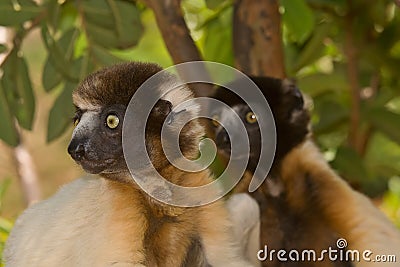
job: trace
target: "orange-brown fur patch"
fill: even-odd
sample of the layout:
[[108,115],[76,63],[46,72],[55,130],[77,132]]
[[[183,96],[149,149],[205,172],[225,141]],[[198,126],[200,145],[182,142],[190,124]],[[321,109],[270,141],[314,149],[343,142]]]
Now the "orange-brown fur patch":
[[[189,208],[174,207],[157,202],[130,185],[117,182],[107,181],[109,189],[114,197],[112,202],[113,212],[109,226],[111,233],[118,233],[118,247],[125,248],[124,251],[132,251],[132,261],[140,262],[147,266],[181,266],[185,258],[193,238],[201,238],[206,246],[225,247],[224,250],[233,249],[230,237],[230,226],[227,212],[221,200],[205,206]],[[211,179],[207,172],[201,172],[195,175],[177,171],[174,167],[170,166],[163,170],[162,175],[174,175],[172,180],[186,186],[197,186],[209,183]],[[213,257],[222,257],[222,255],[216,255]]]
[[[307,140],[296,147],[283,158],[279,168],[274,174],[283,185],[282,202],[269,194],[266,181],[256,192],[252,193],[260,205],[261,211],[261,246],[266,245],[271,249],[285,248],[310,249],[320,251],[329,247],[336,249],[335,241],[339,238],[345,238],[348,243],[347,249],[357,249],[361,253],[368,248],[375,254],[396,255],[399,260],[400,233],[374,205],[368,198],[354,190],[332,170],[312,141]],[[325,262],[316,262],[296,263],[296,266],[342,266],[349,263],[337,263],[326,260]],[[278,229],[287,222],[296,224],[296,217],[298,229],[293,229],[291,236],[285,236],[286,231]],[[251,179],[251,174],[247,173],[235,191],[242,192],[246,190]],[[361,261],[362,262],[353,262],[351,266],[382,266],[378,263]],[[280,266],[278,262],[263,262],[264,266]],[[396,263],[385,263],[385,266],[396,266]],[[272,176],[267,179],[274,179]]]

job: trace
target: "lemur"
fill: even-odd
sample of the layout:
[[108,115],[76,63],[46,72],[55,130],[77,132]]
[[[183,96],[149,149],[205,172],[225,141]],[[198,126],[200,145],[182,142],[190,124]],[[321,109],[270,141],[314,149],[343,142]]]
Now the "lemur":
[[[309,125],[310,117],[303,100],[302,94],[292,81],[265,77],[254,77],[249,77],[263,93],[270,106],[275,122],[277,137],[276,153],[269,175],[260,188],[250,195],[257,200],[260,207],[261,223],[260,250],[267,244],[269,251],[283,249],[287,251],[294,249],[300,250],[313,249],[319,253],[329,247],[337,249],[336,242],[338,238],[345,238],[348,243],[347,250],[356,249],[361,252],[369,248],[374,254],[395,254],[400,261],[400,233],[371,202],[368,198],[354,190],[332,170],[313,141]],[[258,162],[261,143],[260,131],[257,121],[258,117],[238,95],[223,87],[219,87],[213,96],[233,108],[240,117],[246,128],[250,144],[249,160],[246,172],[242,179],[233,192],[246,192]],[[219,153],[225,159],[230,157],[230,143],[236,141],[229,138],[221,123],[236,123],[233,118],[216,109],[211,126]],[[294,261],[280,262],[275,256],[273,261],[265,260],[262,266],[381,266],[382,263],[361,261],[359,262],[331,261],[325,257],[325,262],[300,262]],[[244,79],[239,79],[226,86],[245,86]],[[383,266],[395,266],[395,263],[387,263]]]
[[[122,144],[122,127],[125,120],[136,118],[124,117],[128,103],[139,87],[149,78],[162,70],[157,64],[131,62],[111,66],[95,72],[84,79],[73,93],[73,101],[77,111],[74,120],[75,126],[68,149],[70,155],[91,177],[78,179],[64,186],[52,197],[29,208],[18,218],[7,242],[4,254],[6,265],[11,267],[28,266],[97,266],[234,266],[241,267],[250,265],[239,253],[231,234],[231,227],[228,213],[222,200],[203,206],[186,208],[167,205],[153,199],[140,189],[131,176],[124,158]],[[147,152],[154,167],[167,180],[178,185],[190,187],[205,185],[212,181],[212,176],[208,170],[196,172],[186,172],[175,167],[167,161],[161,146],[161,127],[168,114],[179,104],[194,97],[188,86],[181,86],[165,94],[162,82],[157,89],[160,99],[153,108],[147,121],[145,135]],[[198,154],[198,145],[204,133],[204,127],[200,125],[197,119],[193,119],[184,126],[179,136],[182,154],[193,160]],[[184,113],[195,118],[198,106],[186,106]],[[166,76],[170,84],[173,76]],[[179,120],[179,116],[175,116],[173,120]]]

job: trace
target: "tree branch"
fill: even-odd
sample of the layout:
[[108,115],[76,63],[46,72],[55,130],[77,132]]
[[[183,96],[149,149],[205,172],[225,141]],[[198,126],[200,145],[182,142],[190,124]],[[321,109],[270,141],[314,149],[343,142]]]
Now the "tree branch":
[[[145,0],[147,6],[151,7],[155,15],[157,23],[167,48],[175,64],[191,61],[198,61],[202,60],[200,53],[195,44],[190,34],[190,32],[184,20],[180,4],[181,0],[167,0],[163,1],[155,0]],[[207,84],[195,84],[190,86],[194,89],[196,96],[207,96],[211,94],[212,87]],[[205,75],[202,77],[209,77],[208,71],[204,68],[199,75]],[[189,77],[190,73],[180,73],[183,79]]]
[[234,51],[236,62],[236,67],[247,74],[258,75],[266,75],[279,78],[284,78],[285,74],[281,26],[281,16],[279,12],[279,4],[277,0],[269,0],[265,1],[253,0],[237,0],[234,5],[233,32]]
[[351,7],[348,13],[345,18],[345,39],[344,52],[347,58],[347,75],[349,80],[351,97],[351,106],[350,123],[350,127],[348,137],[348,144],[354,149],[360,153],[358,143],[359,136],[360,114],[360,106],[361,102],[360,93],[360,87],[358,75],[359,72],[358,67],[358,56],[356,47],[354,42],[352,29],[353,27],[353,15]]
[[24,193],[26,203],[29,206],[37,202],[41,199],[41,192],[34,164],[32,157],[29,152],[26,148],[22,141],[14,150],[14,154],[16,165],[17,170],[22,189]]
[[176,64],[184,62],[201,60],[200,54],[190,34],[190,31],[185,23],[180,5],[180,0],[169,0],[165,1],[153,0],[146,0],[147,5],[151,7],[155,15],[157,23],[170,54],[173,60]]
[[[373,129],[372,125],[368,124],[363,132],[360,137],[358,144],[358,150],[361,156],[364,156],[367,150],[369,142],[374,132],[374,127]],[[375,97],[377,97],[376,96],[378,92],[381,78],[378,72],[377,72],[372,75],[370,85],[371,93],[367,100],[369,101]]]

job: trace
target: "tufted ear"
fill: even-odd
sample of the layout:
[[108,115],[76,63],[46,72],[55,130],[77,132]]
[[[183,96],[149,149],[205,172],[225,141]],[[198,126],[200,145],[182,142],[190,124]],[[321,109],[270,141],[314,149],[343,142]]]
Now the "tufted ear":
[[282,89],[284,96],[284,104],[289,105],[292,109],[293,111],[298,110],[303,110],[304,108],[304,99],[302,94],[300,90],[297,86],[294,80],[290,79],[284,79],[282,83]]
[[152,110],[150,115],[158,121],[164,121],[165,119],[171,111],[172,109],[172,104],[171,102],[166,100],[160,99],[155,105]]

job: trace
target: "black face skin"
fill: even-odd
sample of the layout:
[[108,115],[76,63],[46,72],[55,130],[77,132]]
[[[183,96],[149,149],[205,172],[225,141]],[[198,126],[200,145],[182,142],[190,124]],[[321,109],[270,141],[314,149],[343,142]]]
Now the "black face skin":
[[[259,87],[268,102],[274,117],[277,134],[277,146],[274,161],[272,168],[277,165],[280,161],[290,150],[303,141],[308,133],[309,114],[304,107],[304,103],[302,95],[298,88],[293,84],[287,81],[283,82],[282,80],[268,77],[250,77],[255,84]],[[249,161],[247,169],[253,173],[257,165],[261,148],[261,136],[259,127],[256,120],[250,119],[252,112],[242,99],[232,92],[220,86],[217,90],[214,97],[232,107],[242,120],[246,128],[249,137],[250,149]],[[216,123],[212,123],[211,126],[215,135],[216,144],[220,153],[228,157],[230,154],[230,141],[226,131],[221,126]],[[215,117],[224,123],[234,120],[221,114],[216,111]],[[242,80],[237,80],[232,83],[240,86]]]
[[75,161],[82,166],[85,171],[93,174],[113,172],[126,168],[123,158],[122,145],[122,124],[125,111],[125,107],[121,105],[114,105],[99,111],[88,111],[77,109],[74,121],[76,127],[73,133],[72,139],[68,147],[68,152]]
[[[239,104],[232,106],[232,107],[237,114],[238,114],[244,125],[248,134],[251,138],[249,139],[250,149],[249,160],[247,169],[253,170],[256,168],[261,148],[261,136],[259,127],[255,116],[251,109],[247,105],[243,104]],[[218,113],[214,113],[213,129],[215,134],[215,139],[218,150],[223,156],[229,158],[231,151],[231,141],[226,130],[219,124],[215,120],[220,120],[224,124],[236,124],[233,117],[226,116],[217,112]],[[236,136],[232,136],[232,139],[240,140],[239,139],[234,137]]]
[[[106,176],[123,172],[129,172],[124,159],[122,144],[122,133],[123,121],[126,108],[124,105],[116,104],[98,111],[87,111],[77,108],[76,114],[74,118],[74,123],[76,127],[73,133],[72,139],[68,147],[68,152],[75,161],[82,166],[85,171],[92,174],[102,174]],[[146,137],[153,138],[160,133],[162,123],[170,112],[172,107],[171,102],[164,100],[159,100],[151,112],[149,117],[147,126]]]

